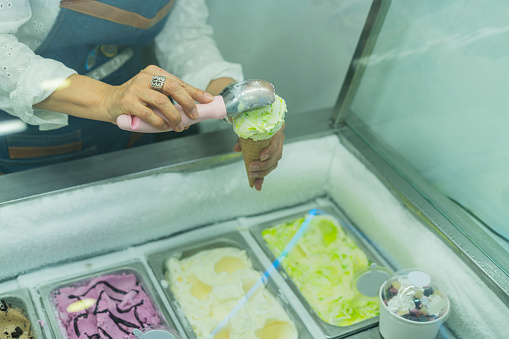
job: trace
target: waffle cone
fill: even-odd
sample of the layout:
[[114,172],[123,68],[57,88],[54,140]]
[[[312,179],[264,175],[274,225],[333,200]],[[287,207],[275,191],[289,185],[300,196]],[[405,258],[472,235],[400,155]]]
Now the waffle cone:
[[[246,170],[246,173],[249,173],[249,166],[252,161],[260,161],[260,152],[269,146],[272,138],[257,141],[249,138],[247,139],[243,138],[239,138],[243,156]],[[254,183],[257,178],[250,177],[248,176],[250,188],[254,186]]]

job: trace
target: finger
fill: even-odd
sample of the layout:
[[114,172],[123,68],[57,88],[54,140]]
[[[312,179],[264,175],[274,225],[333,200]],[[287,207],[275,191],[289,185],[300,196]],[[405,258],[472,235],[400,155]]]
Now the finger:
[[266,160],[270,158],[275,155],[277,151],[280,147],[280,144],[282,144],[284,140],[284,134],[283,130],[285,126],[285,124],[283,124],[283,125],[279,131],[273,136],[271,142],[268,147],[260,152],[260,160],[262,161]]
[[[193,99],[201,103],[207,103],[211,102],[214,98],[211,94],[203,90],[197,88],[188,84],[179,78],[157,66],[153,65],[148,65],[142,72],[149,74],[151,78],[156,75],[163,76],[167,78],[165,82],[170,79],[179,83],[181,87],[185,89]],[[165,89],[164,88],[165,86],[163,85],[163,94]]]
[[150,77],[149,84],[153,76],[157,75],[166,77],[163,86],[162,93],[172,97],[183,109],[186,115],[192,119],[197,118],[199,114],[196,108],[195,100],[201,103],[210,103],[214,98],[211,94],[188,84],[179,78],[154,65],[150,65],[141,72]]
[[182,81],[182,87],[190,94],[192,98],[200,103],[207,103],[211,102],[214,98],[215,97],[211,94],[207,92],[190,85],[185,82]]
[[155,114],[151,109],[139,102],[137,102],[132,105],[128,114],[137,116],[144,121],[157,128],[164,131],[168,130],[169,127],[166,121],[165,121],[160,117]]
[[264,178],[258,178],[260,179],[256,179],[254,183],[254,186],[257,191],[261,191],[263,182],[264,182]]
[[138,95],[139,99],[147,105],[157,108],[166,118],[169,122],[169,124],[174,131],[180,132],[184,130],[180,113],[176,109],[167,96],[159,92],[155,91],[140,91]]
[[262,178],[266,176],[278,166],[278,163],[275,163],[274,165],[269,168],[265,170],[255,171],[250,171],[248,175],[252,178]]
[[[279,145],[277,151],[276,149],[275,155],[271,157],[264,161],[254,161],[250,163],[249,168],[252,171],[265,170],[271,167],[280,160],[282,159],[283,145],[283,140],[282,140],[277,144]],[[284,135],[283,134],[282,139],[284,139]]]
[[236,152],[241,152],[242,150],[240,145],[240,141],[238,138],[237,141],[233,148],[233,151]]
[[176,78],[170,78],[170,77],[165,80],[162,92],[166,95],[171,96],[173,100],[179,104],[184,112],[188,117],[192,119],[196,119],[199,115],[195,102],[193,98],[184,88],[182,84],[180,79]]

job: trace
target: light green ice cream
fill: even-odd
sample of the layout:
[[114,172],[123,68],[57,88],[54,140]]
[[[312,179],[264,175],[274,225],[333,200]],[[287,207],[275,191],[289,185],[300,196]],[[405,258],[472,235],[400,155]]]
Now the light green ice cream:
[[233,119],[233,128],[235,133],[240,137],[246,139],[250,138],[254,140],[263,140],[271,138],[276,133],[279,131],[284,122],[285,114],[287,110],[286,102],[280,97],[277,94],[275,101],[270,105],[240,113],[235,117]]
[[[337,326],[348,326],[363,320],[371,318],[379,314],[376,298],[370,298],[354,292],[351,285],[353,275],[359,270],[369,266],[369,262],[364,252],[345,233],[335,218],[326,215],[314,217],[306,231],[283,262],[283,267],[305,298],[321,319],[330,324]],[[305,218],[301,218],[296,220],[266,229],[262,232],[262,236],[275,256],[279,256],[282,251],[297,231]]]

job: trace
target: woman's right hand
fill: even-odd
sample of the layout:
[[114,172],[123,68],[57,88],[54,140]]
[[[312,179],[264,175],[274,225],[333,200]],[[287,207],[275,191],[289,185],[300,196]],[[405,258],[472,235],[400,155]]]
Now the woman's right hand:
[[[150,65],[125,83],[119,86],[112,86],[105,94],[101,104],[102,108],[107,120],[115,124],[118,117],[123,114],[135,115],[151,125],[163,131],[167,130],[171,127],[175,131],[180,132],[184,130],[180,115],[168,97],[169,96],[179,104],[189,118],[194,119],[198,117],[198,113],[195,101],[204,104],[211,102],[214,98],[211,94],[190,85],[173,75],[156,66]],[[151,86],[151,81],[154,76],[162,76],[166,78],[161,91],[154,90]],[[169,126],[164,120],[153,112],[150,107],[158,108],[169,121]]]

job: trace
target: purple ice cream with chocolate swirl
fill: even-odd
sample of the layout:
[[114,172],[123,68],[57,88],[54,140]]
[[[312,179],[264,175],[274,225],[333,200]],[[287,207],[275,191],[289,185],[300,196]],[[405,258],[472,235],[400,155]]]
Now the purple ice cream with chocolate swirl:
[[120,273],[100,276],[84,282],[77,282],[72,286],[68,286],[58,289],[51,295],[57,310],[61,325],[70,339],[96,339],[103,338],[126,339],[137,338],[132,333],[133,329],[141,329],[151,325],[161,325],[161,320],[153,305],[151,299],[144,290],[141,283],[136,275],[131,273]]

